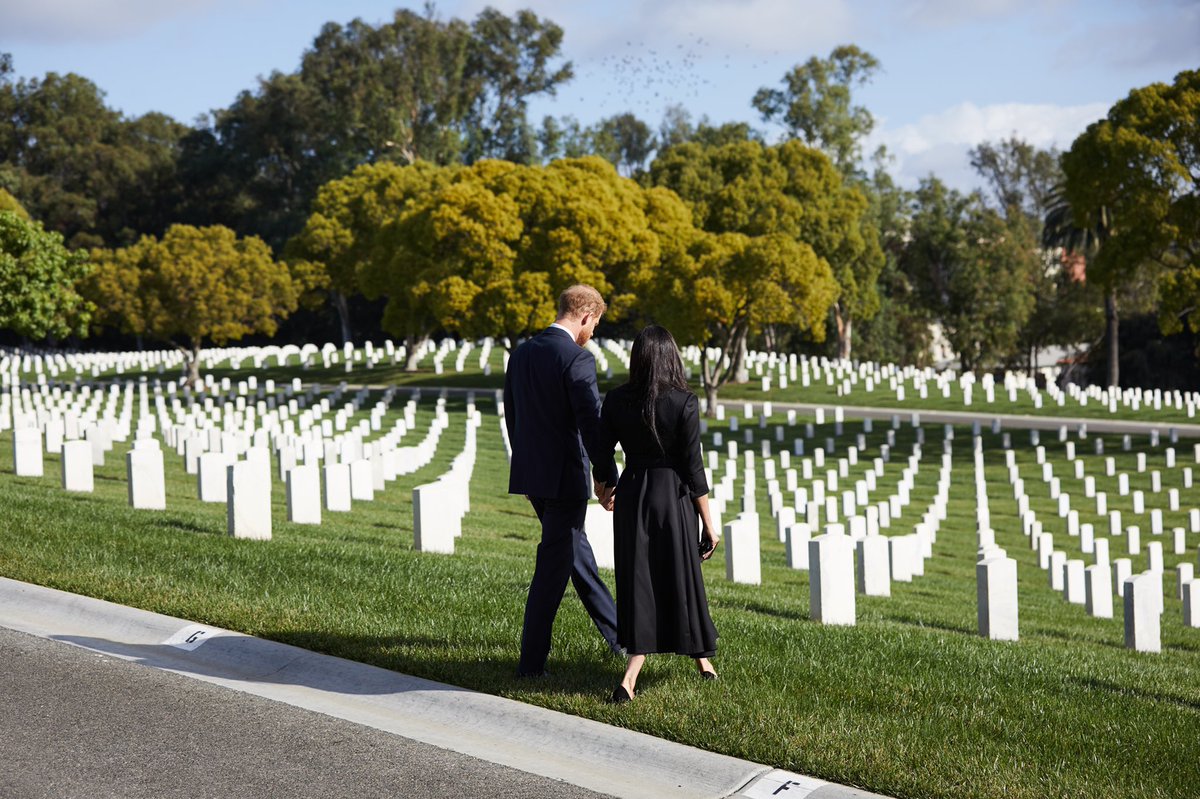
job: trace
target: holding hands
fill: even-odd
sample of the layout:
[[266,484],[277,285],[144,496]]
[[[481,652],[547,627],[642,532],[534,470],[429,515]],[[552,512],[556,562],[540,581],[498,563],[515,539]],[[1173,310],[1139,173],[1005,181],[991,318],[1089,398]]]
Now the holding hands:
[[595,495],[602,507],[606,510],[611,512],[614,506],[615,486],[607,486],[605,483],[594,480],[594,489]]

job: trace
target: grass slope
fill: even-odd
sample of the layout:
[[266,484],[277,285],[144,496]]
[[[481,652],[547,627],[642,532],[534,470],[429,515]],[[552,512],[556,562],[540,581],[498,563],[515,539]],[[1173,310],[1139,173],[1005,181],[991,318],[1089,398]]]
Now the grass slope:
[[[57,486],[58,456],[47,456],[47,478],[16,478],[12,471],[12,434],[0,434],[0,574],[207,623],[536,704],[897,797],[1194,797],[1200,781],[1200,630],[1183,629],[1178,601],[1167,599],[1161,655],[1141,655],[1123,649],[1120,603],[1114,620],[1094,620],[1050,590],[1018,525],[997,439],[987,438],[987,474],[998,543],[1019,561],[1021,641],[991,643],[976,635],[974,493],[969,436],[958,430],[949,511],[923,578],[894,585],[891,599],[858,597],[857,627],[825,627],[808,620],[808,574],[786,568],[782,545],[775,540],[762,482],[758,493],[763,526],[763,586],[734,585],[725,579],[722,552],[704,567],[719,642],[719,683],[702,683],[684,658],[652,656],[639,682],[645,693],[626,707],[603,704],[623,666],[606,649],[570,588],[558,616],[550,679],[536,684],[514,680],[522,611],[537,539],[534,517],[524,500],[504,494],[507,474],[497,419],[486,399],[469,514],[453,557],[413,552],[410,488],[443,472],[463,443],[462,400],[451,399],[452,425],[444,432],[435,462],[347,514],[327,514],[320,528],[286,523],[282,485],[274,488],[274,541],[238,541],[225,536],[225,506],[200,503],[179,458],[168,452],[168,511],[133,511],[127,507],[121,444],[98,472],[94,495],[68,495]],[[941,448],[940,427],[931,429],[905,524],[915,524],[933,495]],[[1035,508],[1062,548],[1075,543],[1060,534],[1031,449],[1018,456]],[[876,496],[893,489],[912,444],[912,429],[903,428]],[[1088,470],[1118,508],[1114,478],[1103,478],[1102,458],[1087,455]],[[428,396],[406,443],[420,441],[433,413]],[[1067,491],[1075,489],[1057,442],[1047,448]],[[1176,556],[1168,556],[1167,593],[1173,593]],[[1184,509],[1200,502],[1197,490],[1183,490]],[[1117,453],[1119,468],[1132,471],[1133,453]],[[879,425],[867,442],[875,450],[885,434]],[[1164,474],[1164,490],[1177,485],[1178,470]],[[816,433],[818,443],[833,434],[829,424]],[[1181,522],[1182,514],[1168,514],[1167,529]]]

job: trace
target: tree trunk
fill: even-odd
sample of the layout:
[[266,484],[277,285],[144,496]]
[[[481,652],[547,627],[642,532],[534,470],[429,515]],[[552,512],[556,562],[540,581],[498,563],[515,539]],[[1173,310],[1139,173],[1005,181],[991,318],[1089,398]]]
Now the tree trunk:
[[1105,312],[1106,316],[1108,345],[1107,347],[1108,385],[1115,388],[1119,386],[1119,320],[1116,299],[1114,290],[1110,289],[1105,296]]
[[732,344],[731,364],[730,368],[733,372],[735,382],[741,384],[749,382],[750,376],[745,364],[746,344],[746,336],[744,330],[743,332],[734,334]]
[[705,414],[707,418],[715,418],[718,399],[718,386],[706,382],[704,385],[704,390],[707,406]]
[[703,349],[701,359],[701,377],[706,399],[706,405],[705,416],[711,419],[716,417],[716,410],[718,398],[719,379],[721,372],[721,367],[719,358],[715,363],[709,361],[706,349]]
[[350,314],[347,301],[344,295],[340,292],[336,291],[331,291],[331,301],[337,314],[339,321],[342,344],[351,343],[353,339],[353,336],[350,324]]
[[851,355],[852,331],[852,319],[848,313],[843,313],[839,304],[834,304],[834,312],[837,334],[837,358],[843,360],[849,360]]
[[418,371],[419,351],[428,340],[428,336],[423,335],[421,336],[409,336],[405,337],[406,357],[405,372],[414,372]]
[[188,354],[187,369],[187,385],[195,388],[199,383],[199,359],[201,348],[201,341],[198,339],[193,339],[191,343],[191,349]]

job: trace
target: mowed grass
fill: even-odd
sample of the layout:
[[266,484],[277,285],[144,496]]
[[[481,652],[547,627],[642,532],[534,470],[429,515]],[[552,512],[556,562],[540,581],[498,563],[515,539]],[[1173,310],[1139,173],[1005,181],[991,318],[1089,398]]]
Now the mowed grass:
[[[492,399],[479,396],[484,418],[472,488],[472,509],[453,557],[412,551],[411,487],[441,474],[463,445],[463,399],[450,398],[451,422],[433,463],[347,514],[327,514],[320,528],[288,524],[281,483],[274,490],[274,539],[269,542],[238,541],[225,536],[225,506],[201,504],[179,458],[168,450],[168,511],[133,511],[127,505],[121,444],[111,453],[92,495],[67,494],[57,486],[58,457],[47,456],[47,478],[15,478],[12,469],[12,434],[0,434],[0,574],[207,623],[572,713],[715,751],[899,797],[1195,797],[1200,779],[1200,630],[1183,628],[1179,601],[1167,598],[1161,655],[1125,651],[1119,600],[1114,620],[1095,620],[1051,590],[1018,526],[998,437],[985,436],[987,475],[998,542],[1019,562],[1021,641],[992,643],[976,635],[974,475],[968,431],[957,429],[949,509],[924,575],[910,584],[893,583],[891,598],[858,597],[857,627],[825,627],[809,620],[807,572],[789,570],[771,522],[760,464],[758,497],[762,526],[763,586],[734,585],[725,579],[723,547],[704,568],[713,616],[719,631],[718,683],[700,682],[690,661],[675,656],[650,657],[636,702],[618,708],[604,704],[623,667],[607,650],[569,587],[556,624],[549,679],[532,684],[514,679],[521,618],[539,532],[526,501],[505,494],[507,471]],[[909,531],[934,496],[943,428],[930,425],[912,502],[889,533]],[[1019,463],[1035,508],[1061,549],[1077,544],[1059,531],[1026,434],[1014,433]],[[915,434],[904,426],[874,497],[885,498],[898,481]],[[1081,512],[1085,504],[1055,440],[1047,454]],[[1118,508],[1114,481],[1081,441],[1089,472]],[[878,423],[848,484],[868,468],[887,432]],[[406,445],[421,440],[433,414],[428,391]],[[1197,490],[1186,489],[1180,514],[1167,514],[1168,531],[1200,500]],[[1179,470],[1164,473],[1163,493],[1146,504],[1166,507],[1165,490],[1178,485]],[[1120,439],[1108,438],[1119,468],[1132,473],[1134,453],[1114,452]],[[837,456],[862,428],[848,421]],[[819,427],[807,450],[833,435],[832,424]],[[1184,557],[1169,555],[1166,591],[1174,597],[1173,564]],[[1137,443],[1160,467],[1162,452]],[[1189,444],[1180,451],[1180,467],[1191,461]],[[1195,559],[1197,537],[1189,533],[1189,559]],[[407,398],[401,391],[385,428]],[[1111,557],[1124,556],[1115,539]]]
[[[792,380],[786,388],[779,388],[778,372],[766,369],[751,372],[747,384],[728,383],[719,390],[720,400],[875,407],[905,411],[944,411],[1048,417],[1064,416],[1098,420],[1151,422],[1166,425],[1200,424],[1199,418],[1188,416],[1185,408],[1163,405],[1157,409],[1147,403],[1135,410],[1120,403],[1112,414],[1106,405],[1091,397],[1086,405],[1068,396],[1061,407],[1043,390],[1040,409],[1027,391],[1018,391],[1015,401],[1010,401],[1001,381],[990,404],[978,382],[973,389],[971,405],[964,405],[964,392],[957,381],[951,383],[948,397],[933,381],[927,383],[927,398],[921,399],[911,379],[905,383],[905,399],[901,402],[885,382],[868,393],[861,378],[847,395],[838,395],[839,380],[827,385],[824,371],[806,387]],[[371,385],[497,389],[503,385],[503,348],[497,345],[489,355],[490,374],[485,375],[479,364],[481,350],[477,346],[468,353],[461,373],[455,369],[456,352],[451,352],[444,360],[442,374],[435,372],[432,355],[425,356],[416,372],[406,372],[403,363],[396,364],[387,359],[372,366],[360,360],[347,372],[344,360],[325,368],[318,357],[308,369],[302,367],[298,356],[290,356],[281,367],[273,356],[257,370],[249,357],[236,362],[227,358],[202,371],[218,380],[228,378],[235,382],[255,375],[260,380],[290,381],[298,376],[304,383]],[[602,373],[598,381],[602,392],[623,382],[628,372],[611,351],[603,349],[612,376]],[[150,378],[174,379],[180,376],[178,370],[167,369],[164,373],[130,370],[118,375],[113,369],[99,373],[102,379],[131,379],[144,375]],[[703,397],[699,366],[689,363],[693,378],[693,390]],[[762,391],[762,375],[772,376],[770,392]],[[62,373],[57,379],[71,379],[74,373]],[[80,374],[82,381],[97,379],[88,374]],[[23,379],[33,379],[28,372]]]

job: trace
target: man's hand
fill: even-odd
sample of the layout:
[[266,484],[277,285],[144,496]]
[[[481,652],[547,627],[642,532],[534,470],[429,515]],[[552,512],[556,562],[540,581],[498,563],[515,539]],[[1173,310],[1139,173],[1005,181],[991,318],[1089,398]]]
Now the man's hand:
[[613,510],[615,492],[615,487],[608,487],[605,483],[594,480],[594,492],[600,504],[605,510],[609,511]]

